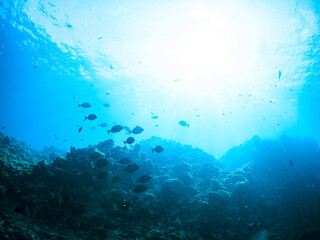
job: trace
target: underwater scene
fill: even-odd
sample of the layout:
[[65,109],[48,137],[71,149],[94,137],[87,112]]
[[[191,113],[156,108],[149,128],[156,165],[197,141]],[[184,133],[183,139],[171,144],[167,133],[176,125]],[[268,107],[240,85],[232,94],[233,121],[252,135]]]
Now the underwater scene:
[[214,240],[320,240],[320,0],[152,0],[0,0],[0,239],[37,240],[107,239],[152,240],[170,239]]

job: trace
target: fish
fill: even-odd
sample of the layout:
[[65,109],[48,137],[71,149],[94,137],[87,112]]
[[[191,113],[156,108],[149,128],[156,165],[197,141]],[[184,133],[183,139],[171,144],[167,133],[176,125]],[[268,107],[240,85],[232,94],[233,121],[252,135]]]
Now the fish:
[[279,72],[279,80],[280,80],[282,73],[280,69]]
[[110,174],[106,171],[101,171],[97,174],[97,178],[100,179],[104,179],[108,177],[109,175]]
[[119,162],[124,165],[130,164],[132,161],[128,158],[122,158]]
[[124,128],[120,125],[116,125],[112,127],[111,130],[108,130],[108,135],[111,131],[111,133],[115,133],[119,132]]
[[187,126],[188,128],[190,124],[187,124],[187,122],[183,120],[181,120],[181,122],[180,120],[178,124],[184,127]]
[[129,133],[138,134],[139,134],[143,132],[145,130],[139,126],[137,126]]
[[91,130],[95,130],[95,129],[94,125],[92,128],[91,126]]
[[126,141],[124,141],[124,144],[131,144],[135,142],[135,139],[132,137],[128,137]]
[[138,182],[143,183],[145,183],[151,180],[153,178],[151,176],[147,175],[142,175],[138,180]]
[[155,115],[155,116],[152,117],[152,119],[158,119],[159,117]]
[[174,79],[173,82],[178,82],[180,80],[178,79]]
[[98,124],[98,126],[103,127],[107,127],[107,124],[105,123],[100,123],[102,124]]
[[123,127],[127,132],[128,133],[130,134],[131,130],[129,127],[125,126]]
[[123,179],[119,176],[114,176],[111,180],[112,183],[117,183],[121,181]]
[[155,152],[159,153],[163,152],[164,148],[163,150],[163,146],[162,148],[160,145],[156,146],[155,148],[151,148],[152,153]]
[[103,106],[106,107],[106,108],[112,106],[110,104],[106,103],[104,103]]
[[97,119],[97,116],[95,114],[91,114],[87,117],[85,117],[85,121],[86,120],[88,119],[92,121],[93,120]]
[[75,96],[72,97],[74,98],[72,99],[77,100],[77,97]]
[[113,67],[110,63],[110,68],[112,71]]
[[291,160],[289,160],[289,162],[290,166],[294,166],[294,162]]
[[106,92],[105,95],[110,95],[110,92]]
[[104,159],[100,159],[95,162],[95,166],[98,168],[102,168],[107,166],[109,164],[108,160]]
[[5,126],[2,126],[2,129],[5,129]]
[[66,22],[66,26],[69,28],[72,28],[72,25],[67,23]]
[[38,68],[36,67],[38,66],[33,66],[34,69]]
[[79,134],[82,130],[82,126],[78,129],[78,132]]
[[78,107],[89,108],[91,107],[91,104],[87,102],[85,102],[81,104],[78,104]]
[[133,192],[140,194],[138,193],[142,193],[145,192],[148,188],[146,186],[142,185],[138,185],[138,187],[137,185],[133,191],[135,191]]
[[102,37],[100,37],[96,40],[98,40],[102,39]]
[[160,125],[156,124],[155,127],[158,127]]
[[128,165],[123,169],[123,170],[129,173],[132,173],[138,170],[139,168],[140,170],[140,166],[136,165],[138,164],[132,163]]

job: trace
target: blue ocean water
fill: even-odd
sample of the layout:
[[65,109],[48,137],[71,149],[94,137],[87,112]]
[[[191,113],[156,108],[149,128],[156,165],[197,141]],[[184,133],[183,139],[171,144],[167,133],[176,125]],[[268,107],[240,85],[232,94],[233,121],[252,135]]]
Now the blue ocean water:
[[273,239],[320,240],[320,112],[319,54],[320,38],[320,1],[310,0],[211,0],[161,0],[81,1],[43,0],[0,0],[0,239],[185,239],[262,240]]
[[[5,134],[22,139],[36,149],[52,145],[65,149],[71,146],[82,147],[107,139],[107,130],[116,124],[132,127],[139,125],[146,130],[137,137],[137,141],[156,136],[198,147],[217,157],[234,147],[257,135],[263,138],[274,139],[283,134],[302,137],[309,136],[319,141],[319,82],[318,78],[319,56],[319,3],[315,1],[199,1],[93,1],[89,3],[76,1],[2,1],[0,7],[1,32],[0,37],[1,99],[0,104],[1,114],[0,123]],[[111,136],[120,143],[126,136],[125,131]],[[96,114],[98,119],[84,122],[84,116]],[[77,106],[86,101],[93,107],[85,109]],[[191,125],[184,128],[177,123],[182,119]],[[98,127],[102,123],[108,124],[106,128]],[[77,133],[80,126],[84,129]]]

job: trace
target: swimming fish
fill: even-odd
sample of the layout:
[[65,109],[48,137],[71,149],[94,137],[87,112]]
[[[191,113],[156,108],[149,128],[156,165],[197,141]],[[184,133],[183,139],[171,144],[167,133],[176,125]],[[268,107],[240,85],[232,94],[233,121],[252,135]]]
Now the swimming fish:
[[78,129],[78,133],[80,133],[82,131],[82,127],[81,127]]
[[137,126],[129,133],[138,134],[139,134],[143,132],[145,130],[139,126]]
[[102,37],[99,37],[98,40],[102,39]]
[[152,117],[152,119],[158,119],[159,117],[155,115],[155,116]]
[[113,68],[113,66],[111,64],[110,67],[111,71]]
[[155,152],[160,153],[164,150],[163,147],[162,147],[159,145],[154,148],[151,148],[153,154],[154,151]]
[[280,69],[279,72],[279,80],[280,80],[282,73]]
[[85,120],[90,119],[88,120],[92,120],[91,121],[96,119],[97,117],[95,114],[91,114],[87,117],[85,117]]
[[137,165],[138,164],[132,163],[128,165],[124,168],[124,171],[131,173],[135,172],[136,171],[141,167]]
[[103,127],[107,127],[107,124],[105,123],[100,123],[102,124],[98,124],[98,126]]
[[126,141],[124,141],[124,144],[131,144],[135,142],[135,139],[132,137],[128,137]]
[[105,167],[110,163],[105,159],[100,159],[96,161],[95,164],[96,167],[101,168]]
[[106,107],[106,108],[112,106],[110,104],[106,103],[104,103],[103,106]]
[[294,166],[294,162],[291,160],[289,160],[289,162],[290,166]]
[[145,183],[151,180],[153,178],[151,176],[147,175],[142,175],[138,180],[138,182],[143,183]]
[[80,104],[78,104],[78,107],[89,108],[91,107],[91,104],[87,102]]
[[145,192],[148,188],[146,186],[142,185],[139,185],[135,187],[134,192],[136,193],[140,193]]
[[119,162],[124,165],[130,164],[132,161],[128,158],[122,158]]
[[108,135],[111,131],[111,133],[115,133],[120,132],[123,128],[123,127],[119,125],[116,125],[112,127],[111,130],[108,130]]
[[184,127],[187,126],[188,128],[190,124],[187,124],[187,122],[183,120],[181,120],[180,122],[179,120],[179,125],[180,125]]

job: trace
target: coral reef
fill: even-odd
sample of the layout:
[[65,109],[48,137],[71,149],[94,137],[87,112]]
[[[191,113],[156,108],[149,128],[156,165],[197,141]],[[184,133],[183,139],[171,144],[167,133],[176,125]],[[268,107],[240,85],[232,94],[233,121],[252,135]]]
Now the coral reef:
[[[222,160],[218,160],[198,149],[157,138],[143,141],[132,148],[114,146],[113,140],[107,140],[96,145],[81,149],[71,148],[67,154],[50,147],[40,152],[30,149],[25,143],[0,134],[0,239],[227,239],[320,239],[320,151],[318,146],[312,139],[297,139],[284,136],[276,141],[256,140],[254,149],[247,147],[237,149],[238,158],[250,155],[250,160],[243,159],[239,160],[242,164],[239,168],[227,168],[235,153],[227,153]],[[151,153],[151,148],[159,144],[164,147],[164,151],[159,154]],[[129,158],[132,163],[120,159]],[[132,164],[140,167],[127,167]]]

